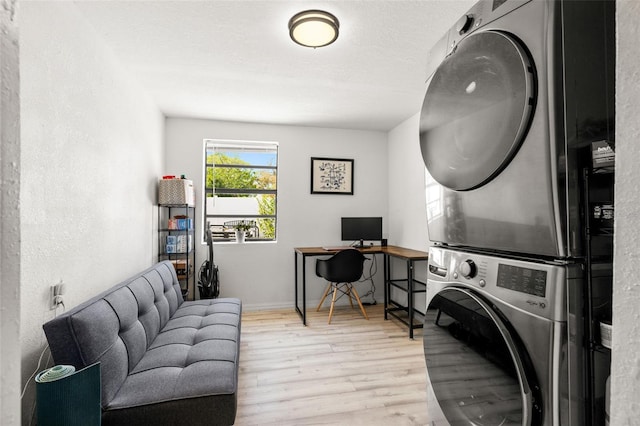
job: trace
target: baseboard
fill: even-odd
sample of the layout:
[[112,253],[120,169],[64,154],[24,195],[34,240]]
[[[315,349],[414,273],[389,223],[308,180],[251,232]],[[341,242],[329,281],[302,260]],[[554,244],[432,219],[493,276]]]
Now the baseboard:
[[[255,303],[247,304],[243,303],[243,311],[260,311],[284,309],[289,309],[294,310],[295,308],[293,302],[289,303]],[[308,310],[316,308],[320,301],[320,299],[315,300],[308,300],[306,306]],[[348,299],[344,298],[344,300],[339,300],[336,302],[336,306],[348,306],[349,304]],[[363,306],[369,306],[374,305],[374,303],[368,302],[363,302]],[[324,304],[327,309],[330,304],[330,300],[325,300]],[[300,301],[299,307],[302,308]]]
[[260,303],[256,304],[256,303],[247,304],[243,303],[242,308],[243,306],[243,311],[259,311],[266,310],[289,309],[294,309],[294,303]]

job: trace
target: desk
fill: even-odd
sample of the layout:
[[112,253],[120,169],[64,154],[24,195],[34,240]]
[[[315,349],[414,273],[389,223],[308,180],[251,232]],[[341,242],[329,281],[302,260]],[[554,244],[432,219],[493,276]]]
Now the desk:
[[[413,329],[422,328],[422,323],[415,324],[414,315],[417,311],[413,305],[413,294],[426,292],[426,283],[414,279],[414,263],[418,261],[428,261],[428,253],[416,250],[395,246],[373,246],[357,249],[364,254],[384,254],[384,315],[386,321],[389,313],[409,327],[409,337],[413,339]],[[295,281],[295,309],[301,317],[303,323],[306,327],[306,257],[334,255],[338,250],[326,250],[321,247],[298,247],[294,249]],[[391,269],[390,260],[392,256],[406,261],[406,278],[400,279],[391,279]],[[407,292],[407,307],[392,300],[390,294],[391,286]],[[301,257],[302,271],[302,289],[301,308],[299,304],[299,287],[298,280],[299,270],[298,265]],[[406,317],[399,315],[399,312],[404,312]],[[417,284],[419,289],[413,288]]]

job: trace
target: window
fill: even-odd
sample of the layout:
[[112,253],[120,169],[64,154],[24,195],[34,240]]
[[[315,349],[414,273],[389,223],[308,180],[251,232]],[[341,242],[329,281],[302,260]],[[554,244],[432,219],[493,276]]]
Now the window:
[[425,168],[425,183],[426,197],[427,217],[429,221],[434,220],[442,216],[444,212],[443,203],[443,188],[440,184],[430,177],[429,173]]
[[205,178],[203,195],[204,199],[204,218],[211,230],[214,241],[235,241],[236,237],[235,229],[239,225],[245,225],[245,241],[276,241],[277,170],[278,144],[273,142],[254,142],[223,140],[204,140],[204,174]]

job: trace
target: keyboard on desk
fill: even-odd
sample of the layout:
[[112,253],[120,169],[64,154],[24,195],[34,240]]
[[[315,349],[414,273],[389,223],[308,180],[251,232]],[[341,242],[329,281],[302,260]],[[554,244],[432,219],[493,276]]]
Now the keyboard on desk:
[[355,248],[351,246],[323,246],[322,249],[326,251],[339,251],[349,249]]

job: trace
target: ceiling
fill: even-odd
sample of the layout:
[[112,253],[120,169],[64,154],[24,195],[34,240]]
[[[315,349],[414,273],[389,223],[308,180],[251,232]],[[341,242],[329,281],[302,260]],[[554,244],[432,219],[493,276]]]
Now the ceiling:
[[[75,2],[81,12],[113,51],[126,70],[148,91],[166,116],[251,122],[388,131],[419,111],[425,89],[427,55],[431,47],[476,0],[376,0],[306,1],[302,0],[118,1],[80,1]],[[288,20],[296,13],[307,9],[323,9],[336,15],[340,22],[340,36],[333,45],[315,49],[298,46],[288,36]]]

